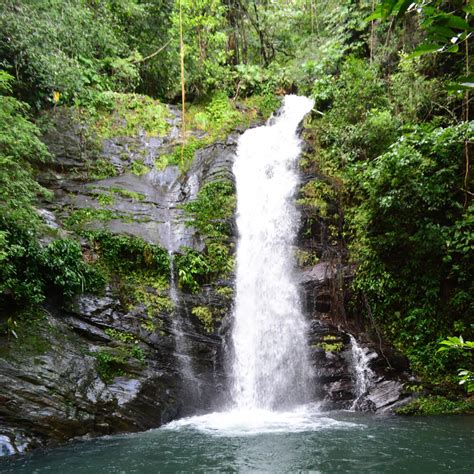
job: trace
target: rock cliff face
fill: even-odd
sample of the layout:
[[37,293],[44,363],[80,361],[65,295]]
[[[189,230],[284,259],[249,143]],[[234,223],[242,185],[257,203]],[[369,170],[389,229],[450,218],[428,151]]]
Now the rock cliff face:
[[[21,344],[3,337],[0,361],[0,454],[12,454],[36,447],[56,444],[78,436],[94,436],[156,427],[179,416],[217,407],[225,403],[225,348],[231,327],[232,281],[214,281],[193,294],[181,291],[174,295],[169,287],[160,294],[160,298],[174,299],[173,304],[155,308],[151,325],[149,301],[131,306],[112,283],[102,295],[83,295],[66,304],[59,304],[51,298],[35,320],[25,322],[24,338]],[[58,110],[53,119],[54,126],[44,138],[55,158],[54,163],[42,173],[42,181],[56,195],[50,203],[44,203],[39,211],[55,236],[67,234],[64,223],[87,217],[81,224],[88,229],[104,229],[116,234],[134,235],[176,253],[183,245],[201,251],[205,242],[193,228],[185,225],[181,204],[195,198],[204,184],[220,179],[232,179],[232,165],[239,133],[199,150],[189,171],[183,176],[175,166],[159,171],[154,165],[155,159],[170,150],[177,135],[178,112],[171,107],[170,131],[165,137],[119,137],[103,141],[98,151],[84,139],[84,130],[64,111]],[[317,264],[300,269],[300,277],[305,311],[311,321],[310,341],[316,374],[316,395],[331,408],[351,408],[364,410],[387,411],[404,399],[403,383],[408,376],[406,363],[388,348],[358,336],[373,373],[370,387],[366,393],[357,393],[350,330],[355,331],[343,313],[344,297],[351,270],[324,259]],[[318,223],[318,233],[303,218],[303,231],[309,231],[318,244],[324,245],[324,223]],[[217,317],[209,326],[193,308],[210,308]],[[108,178],[90,170],[97,161],[113,173]],[[107,204],[106,212],[97,196],[104,192],[115,195]],[[143,173],[129,172],[137,159],[145,168]],[[177,330],[185,344],[177,343]],[[183,378],[183,363],[189,369]],[[303,248],[307,243],[302,236],[300,243]]]

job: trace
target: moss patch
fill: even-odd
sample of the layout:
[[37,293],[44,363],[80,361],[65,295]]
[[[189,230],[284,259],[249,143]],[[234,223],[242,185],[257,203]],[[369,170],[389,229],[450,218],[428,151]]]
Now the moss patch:
[[109,189],[111,193],[117,194],[119,196],[123,198],[130,199],[133,201],[141,202],[145,200],[147,198],[144,194],[136,192],[121,188],[116,188],[114,187]]
[[460,413],[474,413],[474,397],[467,399],[449,399],[443,396],[435,396],[421,397],[411,402],[405,406],[396,410],[396,413],[400,415],[415,415],[419,416],[432,415],[461,414]]
[[89,162],[87,170],[87,176],[89,180],[101,180],[117,176],[117,171],[113,164],[109,161],[103,158],[100,158],[93,161]]
[[278,107],[279,99],[274,96],[256,96],[246,99],[238,105],[223,93],[217,93],[211,97],[198,103],[188,104],[186,112],[187,124],[187,129],[201,132],[200,138],[189,135],[186,139],[182,152],[181,145],[177,145],[171,153],[161,155],[155,162],[155,166],[160,170],[170,165],[179,165],[182,172],[188,170],[190,165],[193,161],[196,151],[226,137],[232,130],[240,126],[247,128],[251,122],[263,117],[270,115],[269,108],[272,112]]
[[139,160],[134,160],[131,165],[130,170],[134,175],[138,176],[142,176],[150,172],[151,170],[150,168],[146,166],[143,162]]
[[234,291],[233,288],[224,286],[222,287],[220,287],[216,288],[216,293],[223,297],[227,299],[232,299],[234,295]]
[[87,108],[81,107],[75,107],[76,115],[86,122],[89,128],[89,133],[94,133],[99,139],[104,139],[122,136],[137,136],[141,130],[151,136],[164,136],[170,127],[167,121],[169,114],[167,107],[158,101],[147,96],[106,91],[98,95],[93,102],[88,104]]
[[210,333],[214,331],[214,319],[213,314],[210,308],[205,306],[197,306],[192,309],[192,315],[196,317],[201,323],[204,328],[205,328],[206,332]]
[[52,331],[57,333],[57,329],[48,324],[46,316],[40,308],[31,308],[33,309],[23,311],[19,314],[16,314],[9,319],[9,324],[4,328],[8,336],[8,340],[6,344],[2,344],[0,348],[0,356],[5,357],[13,356],[16,354],[28,356],[35,356],[45,354],[52,348],[51,343],[45,334]]
[[320,342],[314,345],[314,347],[321,348],[325,351],[328,352],[334,352],[336,353],[342,351],[344,347],[344,345],[337,336],[330,335],[326,335],[322,337],[322,342]]

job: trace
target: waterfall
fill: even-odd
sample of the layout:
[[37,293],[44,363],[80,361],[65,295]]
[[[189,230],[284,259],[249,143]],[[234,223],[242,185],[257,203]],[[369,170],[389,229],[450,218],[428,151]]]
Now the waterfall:
[[240,138],[233,170],[236,179],[237,199],[237,221],[239,236],[237,251],[236,294],[232,340],[234,353],[232,398],[236,407],[242,409],[262,408],[267,409],[290,407],[309,400],[312,373],[308,355],[307,324],[303,316],[296,282],[293,273],[294,262],[293,247],[297,231],[299,216],[294,204],[294,198],[298,183],[297,163],[302,143],[297,134],[298,126],[314,104],[311,99],[291,95],[285,97],[281,113],[265,126],[247,130]]
[[355,381],[355,399],[350,409],[355,409],[360,398],[370,389],[372,381],[374,377],[374,372],[369,368],[369,363],[372,358],[369,354],[368,350],[361,347],[353,336],[349,334],[351,343],[351,354],[352,364]]
[[200,400],[200,392],[199,381],[195,373],[193,366],[183,320],[180,314],[180,300],[176,281],[175,270],[175,256],[174,258],[175,241],[173,229],[173,219],[171,213],[170,205],[168,205],[168,253],[170,265],[170,277],[169,282],[170,286],[169,295],[173,304],[172,317],[172,331],[175,341],[175,356],[178,362],[182,379],[186,386],[186,389],[190,398],[196,400]]

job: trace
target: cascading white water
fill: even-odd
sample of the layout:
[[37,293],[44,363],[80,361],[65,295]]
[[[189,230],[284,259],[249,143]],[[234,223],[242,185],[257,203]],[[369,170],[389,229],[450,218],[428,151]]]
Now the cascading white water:
[[293,246],[297,231],[298,213],[293,202],[298,180],[296,165],[301,149],[301,141],[297,134],[298,125],[313,106],[313,101],[307,98],[291,95],[285,97],[280,115],[273,119],[265,126],[248,130],[240,138],[233,170],[236,179],[237,197],[237,222],[239,235],[237,261],[235,314],[232,338],[234,350],[233,373],[233,401],[237,408],[244,409],[262,408],[272,409],[295,405],[307,401],[309,394],[309,384],[312,373],[308,355],[306,322],[302,314],[297,285],[293,276]]
[[261,433],[279,433],[317,431],[324,429],[357,426],[351,423],[346,424],[324,416],[318,403],[311,403],[311,380],[313,375],[308,353],[307,324],[302,314],[296,281],[293,275],[293,251],[299,215],[293,203],[298,183],[296,164],[302,147],[297,132],[298,125],[311,109],[314,102],[304,97],[286,96],[280,115],[270,120],[266,126],[248,130],[240,138],[234,168],[237,191],[237,220],[239,235],[237,254],[236,296],[232,337],[233,352],[232,375],[232,404],[228,410],[184,418],[170,423],[163,429],[180,430],[190,428],[204,433],[231,436],[255,435]]
[[355,398],[353,403],[351,409],[355,409],[360,398],[370,389],[372,381],[374,377],[374,372],[369,368],[369,363],[373,356],[371,357],[367,349],[364,350],[358,343],[356,339],[351,334],[350,336],[351,344],[351,351],[352,363],[355,380]]

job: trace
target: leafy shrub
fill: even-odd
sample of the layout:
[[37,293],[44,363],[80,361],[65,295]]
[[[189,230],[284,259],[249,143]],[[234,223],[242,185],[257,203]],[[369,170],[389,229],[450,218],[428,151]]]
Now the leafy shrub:
[[103,275],[95,268],[87,264],[83,259],[80,245],[75,241],[64,239],[54,241],[44,248],[40,247],[36,234],[33,230],[10,219],[0,216],[0,233],[2,244],[0,275],[0,306],[8,307],[12,302],[18,304],[37,304],[43,302],[49,292],[61,297],[70,297],[77,293],[87,291],[95,291],[103,286],[105,282]]
[[229,240],[231,233],[230,220],[233,214],[235,206],[235,197],[233,185],[230,181],[214,181],[204,185],[199,192],[197,198],[183,206],[185,213],[189,219],[185,224],[195,227],[203,238],[206,244],[205,253],[198,253],[187,248],[184,254],[177,256],[178,276],[181,284],[192,291],[196,291],[200,283],[208,282],[210,277],[229,273],[233,268],[233,260],[229,246]]
[[229,219],[232,217],[235,206],[235,196],[233,184],[229,181],[213,181],[202,186],[195,200],[191,201],[183,206],[184,210],[189,219],[186,224],[194,227],[205,237],[209,239],[221,239],[230,236]]
[[97,269],[85,263],[82,256],[82,251],[80,245],[76,241],[64,239],[54,241],[45,248],[41,253],[42,265],[46,273],[46,283],[66,297],[70,297],[77,293],[91,291],[95,291],[99,288],[103,287],[105,283],[105,278]]
[[[438,350],[438,352],[447,351],[467,351],[474,350],[474,341],[466,341],[460,336],[458,337],[449,337],[438,344],[441,346]],[[459,384],[465,386],[468,394],[474,392],[474,371],[467,369],[458,369],[458,374]],[[472,367],[472,360],[468,361],[469,362]]]
[[47,101],[54,102],[53,93],[59,91],[59,99],[69,102],[76,96],[87,95],[90,89],[102,90],[112,88],[124,90],[133,89],[138,80],[138,70],[128,49],[116,20],[107,7],[107,2],[97,3],[78,2],[73,0],[45,2],[44,1],[4,1],[0,23],[1,36],[0,43],[0,53],[9,68],[14,68],[19,79],[19,89],[24,97],[37,104]]
[[420,127],[405,135],[385,153],[357,173],[361,203],[353,212],[350,224],[355,233],[352,258],[359,263],[355,286],[368,296],[374,315],[383,325],[387,333],[411,358],[417,369],[430,371],[432,375],[455,363],[455,356],[433,357],[436,351],[436,342],[442,335],[453,331],[456,321],[469,321],[470,303],[462,296],[473,291],[473,257],[472,232],[461,235],[457,229],[466,227],[472,211],[464,211],[460,203],[462,199],[461,186],[464,141],[472,138],[472,131],[467,124],[441,128]]
[[169,275],[170,267],[169,257],[167,251],[156,245],[150,244],[139,238],[123,235],[115,235],[105,231],[95,231],[84,233],[90,240],[92,244],[110,268],[123,272],[127,272],[138,269],[148,269],[155,272],[160,275]]
[[36,234],[33,230],[19,224],[13,219],[0,215],[0,229],[2,241],[2,254],[0,269],[0,306],[6,308],[12,303],[40,303],[45,299],[44,290],[45,285],[41,262],[41,249],[38,243]]
[[175,263],[178,274],[178,281],[182,287],[191,291],[192,292],[196,292],[201,284],[205,282],[211,271],[209,264],[203,254],[192,249],[186,248],[183,253],[175,254]]
[[451,400],[442,396],[429,396],[427,397],[421,397],[411,402],[405,406],[396,410],[397,414],[402,415],[415,415],[430,416],[437,415],[456,414],[470,412],[474,409],[474,403],[470,400]]
[[205,329],[209,333],[214,330],[214,321],[212,312],[209,307],[203,306],[195,306],[192,310],[192,315],[198,318],[201,323]]
[[[37,195],[50,196],[50,193],[35,180],[34,166],[48,160],[50,156],[45,145],[39,139],[40,131],[27,117],[29,106],[7,95],[0,95],[0,213],[12,216],[22,221],[27,222],[33,225],[38,223],[38,217],[32,206]],[[3,71],[0,71],[0,94],[8,94],[12,87],[13,77]]]

